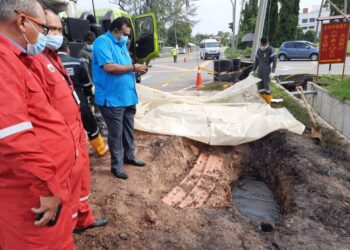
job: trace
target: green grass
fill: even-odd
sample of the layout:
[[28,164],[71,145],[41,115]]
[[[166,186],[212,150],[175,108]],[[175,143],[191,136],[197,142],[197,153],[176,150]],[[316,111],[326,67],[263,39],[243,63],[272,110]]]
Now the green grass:
[[325,88],[330,94],[339,98],[342,100],[346,100],[350,101],[350,77],[344,77],[344,80],[341,79],[341,76],[322,76],[319,80],[319,85]]
[[[287,94],[282,90],[274,85],[271,85],[271,89],[272,93],[274,99],[283,99],[283,103],[273,104],[272,105],[273,108],[283,108],[283,107],[287,108],[294,117],[305,125],[307,130],[311,131],[312,123],[310,119],[307,114],[306,108],[301,107],[292,97]],[[322,143],[326,145],[331,149],[341,152],[345,143],[342,138],[340,138],[334,129],[322,128]]]
[[308,116],[305,108],[300,107],[298,103],[290,96],[289,95],[279,88],[272,84],[271,87],[272,95],[274,99],[283,99],[283,103],[273,104],[272,105],[273,108],[283,108],[283,107],[287,108],[294,117],[301,122],[310,130],[312,125],[311,121]]
[[228,83],[220,82],[214,82],[206,84],[201,88],[198,90],[202,91],[220,91],[224,90],[228,87]]

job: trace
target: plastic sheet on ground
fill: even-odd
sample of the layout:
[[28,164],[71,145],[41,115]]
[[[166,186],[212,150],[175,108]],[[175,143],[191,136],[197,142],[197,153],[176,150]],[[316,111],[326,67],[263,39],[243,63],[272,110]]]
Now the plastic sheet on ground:
[[274,109],[264,103],[258,93],[256,85],[261,79],[250,77],[213,96],[208,97],[200,96],[180,96],[146,87],[141,85],[137,85],[137,89],[140,101],[137,114],[135,118],[135,129],[143,131],[153,133],[186,137],[200,142],[212,145],[222,145],[233,146],[257,140],[277,130],[286,130],[301,135],[306,127],[294,118],[287,109]]

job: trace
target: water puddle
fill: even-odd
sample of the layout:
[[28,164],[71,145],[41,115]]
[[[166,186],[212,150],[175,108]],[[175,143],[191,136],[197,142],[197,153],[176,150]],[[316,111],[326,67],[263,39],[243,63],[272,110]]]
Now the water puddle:
[[239,210],[240,214],[244,217],[258,222],[266,221],[277,222],[281,217],[280,209],[278,203],[274,199],[273,195],[271,191],[265,183],[254,178],[249,177],[232,184],[233,205]]

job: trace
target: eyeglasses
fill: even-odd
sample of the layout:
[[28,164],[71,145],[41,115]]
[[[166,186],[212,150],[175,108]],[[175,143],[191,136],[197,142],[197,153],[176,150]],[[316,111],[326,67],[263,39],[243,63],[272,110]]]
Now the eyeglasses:
[[42,34],[46,36],[47,35],[49,31],[49,27],[39,21],[35,18],[28,15],[22,12],[15,10],[14,12],[19,15],[21,14],[25,16],[28,20],[33,22],[37,24],[41,29],[42,30]]

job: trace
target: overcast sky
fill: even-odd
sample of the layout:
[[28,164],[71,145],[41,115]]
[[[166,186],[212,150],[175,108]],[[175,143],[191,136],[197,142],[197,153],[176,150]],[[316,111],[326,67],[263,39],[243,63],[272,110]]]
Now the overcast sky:
[[[229,31],[228,24],[230,22],[232,22],[232,6],[230,0],[200,0],[199,2],[198,15],[196,19],[200,22],[193,28],[193,34],[200,33],[216,34],[218,30]],[[78,0],[78,10],[92,10],[91,0]],[[108,0],[95,0],[95,4],[96,8],[116,7],[116,5],[109,3],[114,1]],[[301,0],[301,8],[310,7],[321,4],[321,0]],[[241,8],[238,4],[237,11],[237,16]],[[241,0],[237,0],[237,3],[241,3]]]

